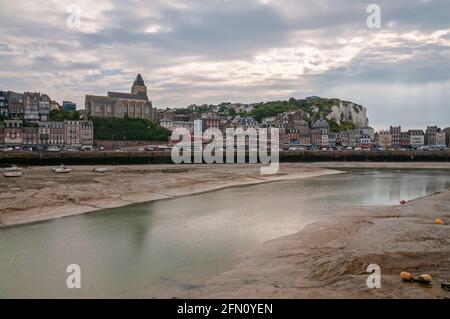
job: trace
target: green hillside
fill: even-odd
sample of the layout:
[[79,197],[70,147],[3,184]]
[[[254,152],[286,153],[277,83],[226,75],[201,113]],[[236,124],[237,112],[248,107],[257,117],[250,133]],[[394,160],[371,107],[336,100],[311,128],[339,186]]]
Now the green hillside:
[[[157,127],[152,121],[143,119],[119,118],[89,118],[93,121],[94,127],[94,140],[125,140],[130,141],[134,140],[151,141],[167,141],[171,133],[166,129]],[[80,120],[80,113],[77,111],[55,110],[50,112],[50,120],[53,121],[76,120]]]
[[[317,97],[310,97],[312,98],[300,99],[296,99],[292,98],[286,101],[276,101],[260,103],[256,105],[254,109],[250,112],[242,115],[254,117],[259,123],[263,118],[268,117],[275,116],[280,113],[292,111],[303,111],[311,115],[308,121],[310,125],[322,117],[325,118],[331,111],[333,106],[338,104],[342,101],[338,99],[329,99]],[[357,126],[353,123],[348,121],[343,121],[340,126],[334,121],[327,120],[330,126],[332,132],[336,132],[353,129]],[[359,110],[357,105],[356,111]]]
[[163,128],[157,127],[152,121],[144,119],[116,118],[92,118],[94,126],[94,139],[99,140],[143,140],[148,141],[152,140],[157,141],[167,141],[170,135],[169,131]]

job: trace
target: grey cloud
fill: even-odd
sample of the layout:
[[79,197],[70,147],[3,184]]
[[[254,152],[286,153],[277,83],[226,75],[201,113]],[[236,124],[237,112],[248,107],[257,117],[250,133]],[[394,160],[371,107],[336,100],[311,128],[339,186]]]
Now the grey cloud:
[[[53,19],[32,19],[19,9],[14,10],[14,3],[8,3],[9,11],[0,13],[0,86],[6,89],[33,90],[32,84],[40,87],[39,78],[43,76],[60,77],[62,81],[48,82],[48,91],[54,91],[58,100],[69,96],[82,105],[85,93],[104,93],[109,90],[128,90],[137,70],[141,68],[156,106],[183,106],[193,103],[210,103],[224,101],[254,102],[265,99],[279,99],[319,94],[342,94],[344,98],[367,104],[370,109],[378,110],[379,97],[380,83],[396,83],[405,92],[422,84],[448,82],[450,49],[446,44],[422,43],[408,39],[400,39],[399,47],[373,47],[363,50],[348,63],[319,74],[313,68],[333,62],[334,56],[317,56],[305,70],[306,74],[284,78],[281,71],[274,70],[269,76],[262,71],[238,67],[225,73],[229,76],[236,76],[235,80],[189,69],[182,70],[186,63],[220,62],[222,66],[235,61],[251,63],[257,54],[265,53],[273,49],[313,47],[320,51],[334,52],[346,49],[348,45],[337,40],[360,37],[369,41],[379,33],[387,31],[400,33],[415,30],[428,34],[434,31],[450,28],[450,3],[445,0],[434,0],[427,2],[416,0],[378,0],[382,10],[383,30],[369,30],[366,26],[366,8],[373,0],[282,0],[266,4],[256,0],[240,1],[221,1],[217,0],[182,2],[191,4],[183,9],[163,0],[141,1],[126,1],[112,0],[112,10],[103,12],[101,19],[106,21],[97,32],[86,33],[68,29],[65,24],[67,13],[49,6],[45,12]],[[425,95],[416,97],[414,110],[420,112],[419,104],[428,104],[432,95],[432,105],[450,119],[446,97],[436,86]],[[145,30],[152,25],[161,25],[160,32],[150,33]],[[385,101],[386,105],[397,105],[401,99],[397,97]],[[385,115],[381,112],[371,114],[379,124]],[[356,82],[365,96],[344,87],[353,88]],[[404,59],[393,63],[391,57],[405,55]],[[95,18],[82,17],[86,23],[96,23]],[[307,56],[306,52],[299,50],[296,57]],[[395,21],[395,25],[388,27],[389,21]],[[224,71],[211,69],[212,73]]]

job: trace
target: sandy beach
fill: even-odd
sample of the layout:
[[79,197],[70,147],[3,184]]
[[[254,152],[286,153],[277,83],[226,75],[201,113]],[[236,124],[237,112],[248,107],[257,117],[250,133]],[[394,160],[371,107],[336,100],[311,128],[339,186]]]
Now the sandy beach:
[[260,165],[240,164],[242,165],[146,165],[106,166],[110,171],[104,174],[92,173],[94,166],[73,166],[73,172],[69,174],[55,174],[51,171],[51,167],[29,167],[23,168],[23,177],[14,179],[0,178],[0,226],[9,226],[68,216],[137,203],[166,199],[211,191],[223,188],[255,184],[288,179],[294,179],[342,173],[336,170],[301,164],[283,164],[278,174],[272,175],[260,175]]

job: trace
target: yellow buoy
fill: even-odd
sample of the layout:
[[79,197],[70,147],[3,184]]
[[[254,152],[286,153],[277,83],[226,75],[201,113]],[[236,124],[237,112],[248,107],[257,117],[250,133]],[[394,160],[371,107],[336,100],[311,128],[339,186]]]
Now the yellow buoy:
[[444,221],[443,220],[438,218],[439,219],[435,219],[435,221],[434,221],[436,225],[443,225],[444,223]]
[[410,282],[414,279],[413,278],[411,274],[411,273],[403,271],[403,272],[400,273],[400,276],[403,281]]

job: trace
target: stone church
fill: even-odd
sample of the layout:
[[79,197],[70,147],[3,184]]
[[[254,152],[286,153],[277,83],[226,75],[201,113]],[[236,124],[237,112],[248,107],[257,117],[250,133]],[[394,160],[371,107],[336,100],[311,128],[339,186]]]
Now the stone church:
[[131,88],[131,93],[109,92],[104,96],[86,95],[85,100],[85,108],[88,115],[95,117],[124,118],[122,117],[139,118],[154,120],[155,116],[152,104],[152,102],[148,100],[147,89],[141,74],[138,74]]

